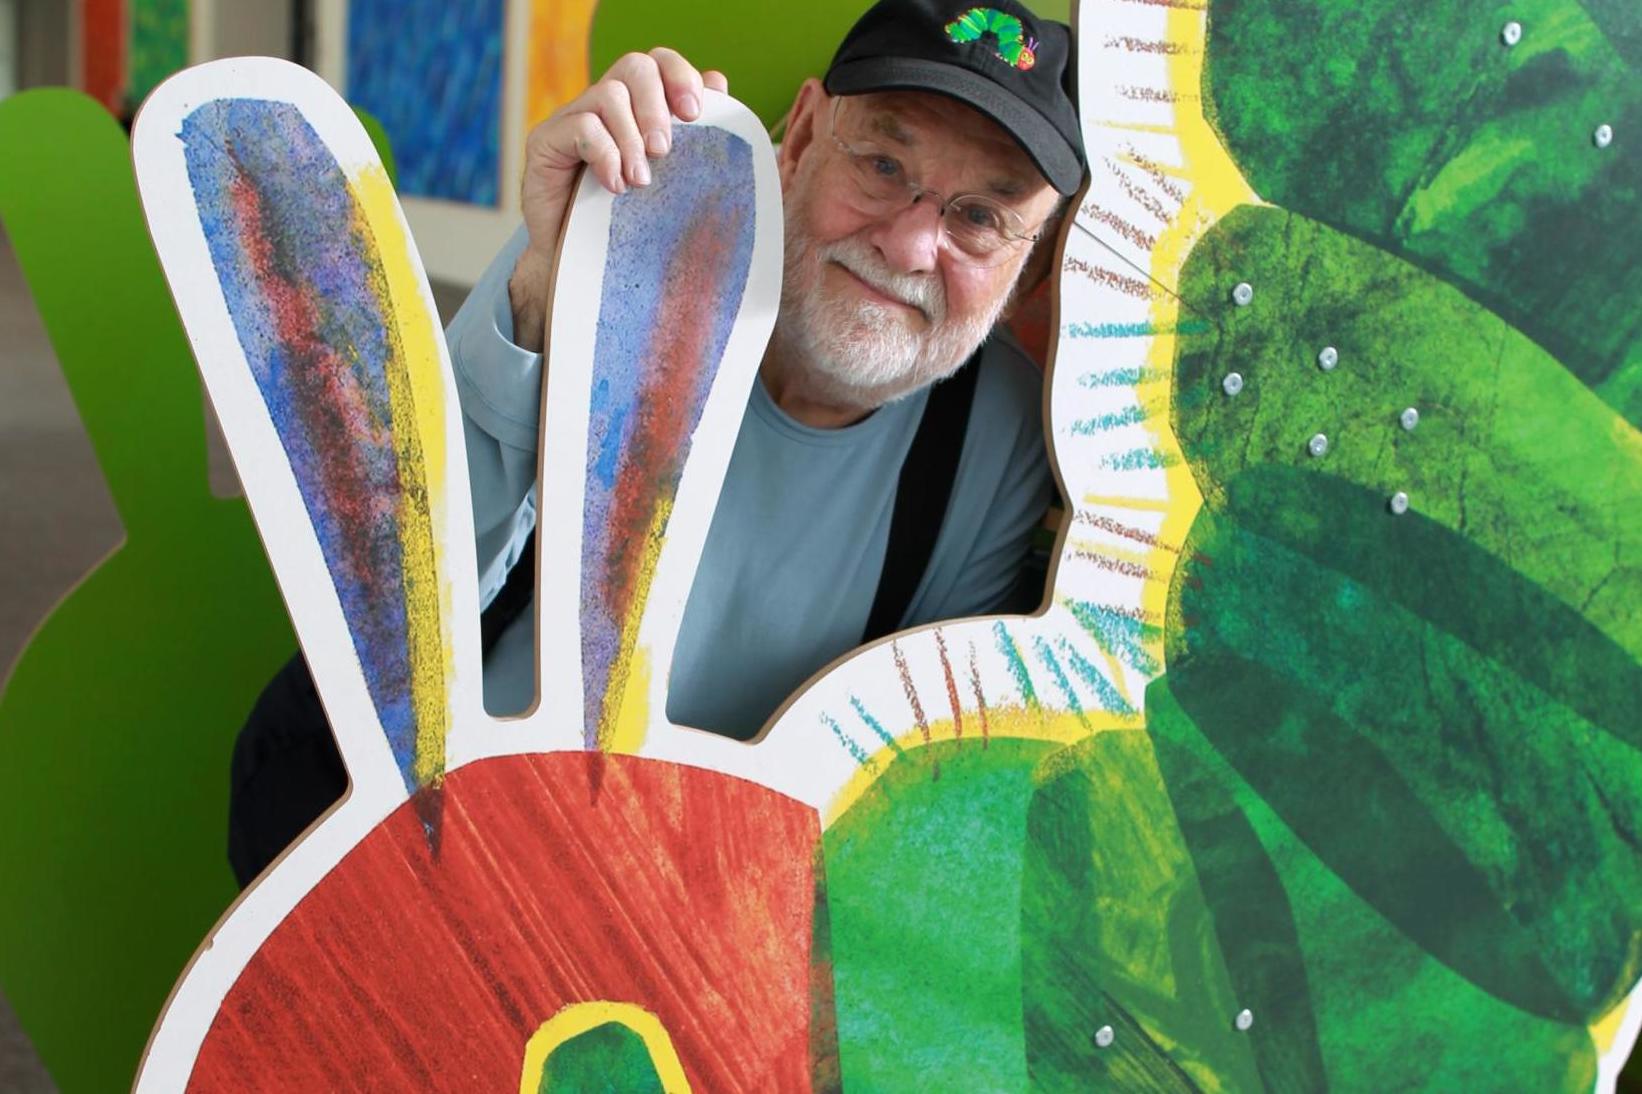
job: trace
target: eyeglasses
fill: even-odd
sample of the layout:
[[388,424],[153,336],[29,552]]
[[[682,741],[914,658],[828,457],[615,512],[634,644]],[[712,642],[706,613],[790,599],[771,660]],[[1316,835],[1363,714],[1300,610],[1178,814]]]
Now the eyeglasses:
[[938,215],[946,237],[964,263],[984,268],[1000,265],[1018,253],[1015,243],[1039,241],[1042,231],[1028,232],[1023,218],[1015,210],[991,198],[976,194],[962,194],[947,198],[908,179],[902,163],[893,154],[867,140],[850,139],[839,132],[839,118],[843,97],[835,98],[830,121],[830,138],[839,153],[846,176],[852,181],[855,203],[862,211],[877,216],[900,212],[928,196],[938,202]]

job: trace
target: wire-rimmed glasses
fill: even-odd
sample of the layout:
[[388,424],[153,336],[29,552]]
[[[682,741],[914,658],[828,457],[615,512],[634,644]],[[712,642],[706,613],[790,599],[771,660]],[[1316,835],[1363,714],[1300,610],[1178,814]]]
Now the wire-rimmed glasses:
[[833,99],[829,136],[838,153],[844,173],[854,184],[854,203],[864,212],[883,216],[909,207],[927,197],[936,201],[944,234],[963,261],[982,268],[1000,265],[1018,253],[1017,243],[1038,241],[1042,230],[1028,231],[1021,214],[1001,202],[981,194],[961,194],[948,198],[909,179],[899,157],[872,141],[841,130],[839,116],[844,96]]

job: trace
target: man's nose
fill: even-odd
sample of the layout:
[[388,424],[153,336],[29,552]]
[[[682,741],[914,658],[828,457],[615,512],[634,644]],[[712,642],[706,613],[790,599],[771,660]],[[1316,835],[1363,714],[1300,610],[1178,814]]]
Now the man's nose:
[[912,274],[933,272],[936,268],[941,232],[941,209],[937,199],[925,194],[912,204],[881,219],[869,238],[895,272]]

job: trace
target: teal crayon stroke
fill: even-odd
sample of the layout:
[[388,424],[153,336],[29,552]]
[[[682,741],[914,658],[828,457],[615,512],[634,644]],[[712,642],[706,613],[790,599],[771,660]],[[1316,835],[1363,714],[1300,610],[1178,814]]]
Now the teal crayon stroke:
[[857,696],[851,695],[850,700],[852,707],[867,726],[883,743],[889,747],[898,755],[903,754],[904,751],[895,739],[867,709]]
[[870,763],[870,757],[842,728],[836,720],[826,713],[822,713],[819,718],[831,731],[833,735],[846,750],[860,765],[865,766]]
[[1094,417],[1076,420],[1071,427],[1071,432],[1077,435],[1088,436],[1101,432],[1140,423],[1148,417],[1147,411],[1135,404],[1122,410]]
[[1071,710],[1080,721],[1087,724],[1085,712],[1069,678],[1046,640],[1040,635],[1034,635],[1034,651],[1048,670],[1065,697]]
[[1076,650],[1065,637],[1061,635],[1059,642],[1063,654],[1072,668],[1096,693],[1106,710],[1121,714],[1135,714],[1134,706],[1125,699],[1110,680]]
[[1031,679],[1029,670],[1014,640],[1004,623],[1000,620],[994,623],[994,633],[999,651],[1004,655],[1027,708],[1036,711],[1042,708]]

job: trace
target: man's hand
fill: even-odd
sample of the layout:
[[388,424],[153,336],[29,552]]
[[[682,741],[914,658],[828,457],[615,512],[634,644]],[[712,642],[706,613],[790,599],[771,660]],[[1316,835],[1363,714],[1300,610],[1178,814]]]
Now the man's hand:
[[691,122],[699,116],[704,88],[727,92],[727,78],[717,71],[699,72],[675,50],[659,47],[644,53],[630,53],[619,59],[597,83],[535,127],[527,137],[521,206],[530,241],[516,264],[509,285],[516,344],[535,352],[544,345],[548,284],[561,227],[583,165],[611,192],[620,194],[630,186],[646,186],[651,179],[649,160],[666,155],[672,145],[672,117]]

